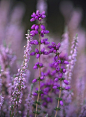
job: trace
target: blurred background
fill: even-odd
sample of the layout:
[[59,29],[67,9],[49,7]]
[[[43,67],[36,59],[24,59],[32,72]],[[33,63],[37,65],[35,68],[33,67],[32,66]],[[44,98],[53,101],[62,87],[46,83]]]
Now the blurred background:
[[[61,39],[63,32],[64,34],[65,28],[66,26],[69,31],[69,36],[71,39],[74,35],[74,31],[75,33],[77,32],[76,29],[78,28],[83,30],[86,31],[86,4],[85,6],[86,1],[84,0],[0,0],[0,39],[1,43],[6,40],[11,46],[12,44],[13,52],[14,50],[17,55],[19,60],[22,56],[22,49],[19,49],[21,45],[23,47],[24,44],[26,40],[25,39],[25,33],[27,33],[27,30],[30,29],[30,28],[32,24],[30,21],[31,16],[32,12],[35,12],[37,8],[38,9],[41,11],[45,10],[46,12],[46,18],[45,23],[46,27],[50,32],[50,37],[56,39]],[[19,56],[18,52],[21,52],[20,58]],[[17,47],[17,43],[19,44]],[[16,46],[16,50],[14,49]],[[71,26],[71,30],[70,28]],[[16,40],[18,41],[15,41]]]
[[[74,27],[72,26],[73,28],[78,27],[80,27],[84,29],[82,30],[86,30],[86,4],[85,6],[86,1],[84,0],[0,0],[0,12],[1,16],[0,21],[0,40],[5,40],[3,39],[7,38],[8,32],[16,36],[14,37],[18,38],[18,42],[20,40],[24,41],[25,37],[24,35],[27,31],[31,27],[32,23],[30,23],[30,20],[32,12],[35,12],[37,8],[38,9],[41,11],[45,10],[46,12],[47,18],[46,16],[46,21],[45,21],[47,29],[50,31],[50,35],[52,35],[52,38],[56,38],[58,36],[60,39],[64,31],[65,27],[67,26],[71,27],[69,26],[69,22],[71,26],[74,22]],[[2,33],[3,31],[4,33],[4,34]],[[17,37],[20,36],[22,37]],[[19,31],[18,29],[19,27]],[[5,36],[6,34],[6,38]],[[20,39],[21,38],[23,39]]]

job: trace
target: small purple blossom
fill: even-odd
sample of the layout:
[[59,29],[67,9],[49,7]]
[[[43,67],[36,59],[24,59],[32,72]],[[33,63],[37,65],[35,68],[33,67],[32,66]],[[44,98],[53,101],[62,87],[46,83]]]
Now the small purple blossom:
[[64,80],[64,82],[67,86],[68,85],[68,81],[66,80]]
[[63,101],[61,99],[60,104],[62,107],[63,105]]
[[37,79],[33,79],[32,83],[38,82],[37,81]]

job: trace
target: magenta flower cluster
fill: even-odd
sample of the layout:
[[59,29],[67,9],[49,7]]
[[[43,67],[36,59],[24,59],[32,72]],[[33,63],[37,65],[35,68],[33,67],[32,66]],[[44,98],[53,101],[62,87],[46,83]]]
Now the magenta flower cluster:
[[[75,41],[73,44],[74,46],[72,50],[73,55],[71,55],[72,61],[68,60],[67,54],[60,50],[61,46],[61,43],[56,44],[55,42],[51,42],[51,44],[48,40],[48,38],[43,37],[50,32],[45,28],[43,24],[43,20],[46,16],[44,10],[41,14],[38,9],[37,11],[30,16],[32,17],[30,20],[31,22],[36,21],[36,24],[31,25],[31,31],[28,31],[28,34],[26,34],[27,43],[25,47],[23,59],[23,61],[20,68],[18,69],[18,73],[15,74],[17,75],[14,75],[8,71],[11,71],[10,67],[12,67],[12,65],[15,61],[14,56],[10,54],[10,56],[8,56],[9,51],[8,49],[4,49],[4,53],[1,49],[0,56],[1,67],[0,74],[0,116],[3,117],[39,117],[37,116],[44,117],[50,116],[56,117],[60,114],[57,112],[63,108],[61,107],[65,105],[65,103],[63,97],[64,97],[64,93],[65,91],[69,91],[70,87],[69,80],[68,82],[67,75],[68,71],[68,67],[66,66],[70,66],[71,61],[72,62],[75,64],[75,60],[74,57],[76,57],[77,50]],[[32,80],[32,84],[30,86],[29,80],[30,76],[30,72],[28,69],[28,64],[31,56],[36,56],[36,62],[33,67],[35,73],[36,70],[36,74],[35,76]],[[35,50],[31,52],[31,48],[35,45]],[[38,40],[33,38],[36,34],[36,38],[38,37]],[[5,91],[3,90],[6,89]]]

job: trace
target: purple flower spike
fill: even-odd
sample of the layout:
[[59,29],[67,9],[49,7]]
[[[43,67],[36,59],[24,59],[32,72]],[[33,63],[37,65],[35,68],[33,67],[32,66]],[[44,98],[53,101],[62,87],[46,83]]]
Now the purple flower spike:
[[43,25],[41,25],[41,29],[44,30],[45,30],[45,26]]
[[35,54],[35,52],[33,52],[29,55],[34,56]]
[[32,83],[35,83],[37,80],[38,79],[33,79]]
[[36,56],[37,60],[40,56],[40,54],[37,54]]
[[66,80],[64,80],[64,82],[67,86],[68,85],[68,81]]
[[62,107],[63,105],[63,101],[61,99],[60,104]]

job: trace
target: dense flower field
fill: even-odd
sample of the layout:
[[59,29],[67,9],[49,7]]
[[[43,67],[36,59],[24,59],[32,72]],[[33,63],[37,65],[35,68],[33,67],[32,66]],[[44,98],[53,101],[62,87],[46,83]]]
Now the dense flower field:
[[[31,17],[30,22],[34,22],[36,23],[31,26],[31,30],[28,30],[27,34],[26,35],[27,42],[25,46],[24,47],[24,54],[22,63],[20,68],[18,68],[17,64],[16,57],[12,52],[11,48],[5,45],[1,45],[0,48],[0,117],[74,117],[78,116],[81,117],[85,117],[86,115],[86,107],[82,105],[80,111],[73,113],[77,113],[75,115],[71,114],[71,105],[73,105],[73,97],[74,93],[72,90],[71,84],[72,84],[71,80],[73,76],[72,74],[75,69],[74,68],[77,58],[76,60],[78,49],[78,34],[76,34],[71,43],[70,52],[67,52],[67,48],[68,44],[65,42],[68,38],[68,33],[64,33],[63,37],[64,36],[65,40],[58,43],[53,42],[44,36],[48,35],[49,31],[45,28],[43,21],[46,16],[45,11],[41,12],[38,9],[37,11],[32,13]],[[35,73],[34,78],[31,78],[30,73],[29,67],[30,58],[31,60],[34,56],[35,60],[35,63],[33,67],[33,71],[31,71],[34,75]],[[15,68],[17,71],[16,75],[15,73]],[[35,39],[35,35],[36,37],[38,39]]]

